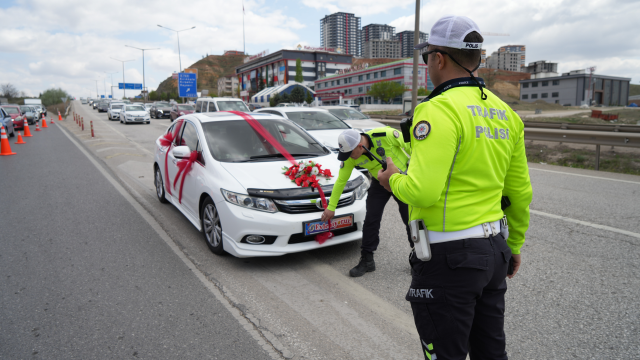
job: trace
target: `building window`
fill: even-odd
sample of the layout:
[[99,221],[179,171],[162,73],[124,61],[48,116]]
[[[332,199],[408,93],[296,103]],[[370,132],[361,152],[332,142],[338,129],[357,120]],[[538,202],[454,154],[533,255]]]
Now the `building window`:
[[358,90],[359,93],[362,93],[363,89],[363,87],[359,87]]
[[557,92],[552,92],[552,98],[555,98],[559,97],[559,93]]
[[541,96],[541,98],[548,98],[548,93],[542,93]]
[[559,80],[553,80],[552,83],[552,85],[559,85]]
[[366,79],[369,80],[370,78],[370,74],[366,74]]
[[386,71],[381,71],[381,75],[379,76],[383,77],[386,77]]
[[371,87],[369,86],[367,86],[366,89],[367,92],[369,92]]
[[542,81],[541,84],[541,86],[548,86],[548,81]]
[[378,72],[375,72],[374,75],[374,79],[377,78],[378,78]]
[[522,99],[524,100],[528,99],[528,95],[527,94],[523,94],[525,95],[522,95]]
[[362,81],[363,79],[363,75],[359,75],[358,77],[358,81]]
[[537,94],[531,94],[531,99],[537,99],[538,98]]
[[348,94],[352,94],[352,89],[349,89],[348,92]]
[[317,86],[318,90],[319,89],[321,88],[321,84],[319,83]]
[[529,87],[529,83],[523,83],[522,86],[524,88],[528,88]]
[[328,87],[328,82],[325,82],[324,84],[325,88]]
[[335,81],[331,81],[331,86],[334,86],[335,85]]
[[532,83],[532,87],[538,87],[538,82],[532,82],[531,85]]
[[335,81],[337,82],[337,85],[340,85],[340,80]]
[[394,69],[394,75],[400,75],[401,73],[401,68],[396,68],[398,69]]

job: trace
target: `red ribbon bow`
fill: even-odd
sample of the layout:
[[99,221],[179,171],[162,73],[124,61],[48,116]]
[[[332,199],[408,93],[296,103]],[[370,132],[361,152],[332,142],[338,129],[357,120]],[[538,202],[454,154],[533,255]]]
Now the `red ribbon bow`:
[[180,119],[176,124],[174,133],[167,133],[159,139],[160,146],[165,147],[165,162],[164,167],[166,188],[167,193],[171,196],[171,182],[169,178],[168,169],[168,155],[174,140],[175,139],[184,119]]
[[184,182],[186,176],[192,168],[193,163],[197,160],[198,152],[194,150],[190,154],[189,159],[183,159],[177,162],[178,171],[174,180],[173,187],[175,188],[177,182],[182,174],[182,179],[180,184],[179,193],[179,203],[181,203],[182,194],[183,190]]

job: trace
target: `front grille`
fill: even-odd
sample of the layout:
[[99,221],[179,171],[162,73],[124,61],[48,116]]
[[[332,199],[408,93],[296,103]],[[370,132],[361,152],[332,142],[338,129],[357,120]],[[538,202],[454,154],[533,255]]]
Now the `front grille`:
[[[275,200],[276,205],[279,211],[286,213],[296,214],[307,213],[319,212],[323,211],[315,204],[321,200],[319,199],[314,200],[306,199],[301,200]],[[355,200],[355,196],[354,192],[350,192],[342,195],[338,203],[337,208],[347,206],[353,204]],[[329,200],[327,197],[327,201]],[[317,202],[310,202],[315,201]]]
[[[304,237],[304,233],[298,233],[291,235],[289,239],[288,244],[294,244],[307,242],[315,240],[315,235],[305,236]],[[337,236],[357,231],[357,226],[354,222],[354,225],[350,227],[336,230],[332,231],[335,237]]]

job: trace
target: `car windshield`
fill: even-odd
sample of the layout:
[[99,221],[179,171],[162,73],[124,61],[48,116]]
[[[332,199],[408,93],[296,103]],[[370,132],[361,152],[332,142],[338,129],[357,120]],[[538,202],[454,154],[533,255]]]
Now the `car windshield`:
[[159,107],[168,107],[171,106],[167,103],[156,103],[156,106]]
[[194,110],[193,106],[189,105],[178,105],[178,109],[181,110],[185,110],[192,111]]
[[[273,147],[254,131],[252,127],[245,121],[232,120],[225,121],[206,122],[202,124],[206,140],[212,156],[217,160],[223,162],[237,162],[282,160],[283,156]],[[293,157],[306,156],[321,156],[330,153],[306,133],[294,125],[283,119],[257,120]]]
[[111,108],[114,109],[122,109],[123,107],[123,105],[112,105]]
[[26,112],[30,112],[33,110],[30,107],[26,106],[20,106],[20,108],[21,112],[26,113]]
[[250,111],[247,107],[244,102],[240,101],[218,101],[217,104],[220,111],[237,111],[248,112]]
[[329,109],[328,111],[342,120],[361,120],[368,119],[365,115],[353,109],[347,108],[343,108],[345,109]]
[[141,106],[126,106],[126,111],[145,111],[143,107]]
[[3,108],[7,114],[20,114],[18,108],[14,107],[5,107]]
[[322,111],[286,111],[285,113],[287,117],[307,130],[317,130],[340,129],[349,129],[349,127],[338,118],[328,112]]

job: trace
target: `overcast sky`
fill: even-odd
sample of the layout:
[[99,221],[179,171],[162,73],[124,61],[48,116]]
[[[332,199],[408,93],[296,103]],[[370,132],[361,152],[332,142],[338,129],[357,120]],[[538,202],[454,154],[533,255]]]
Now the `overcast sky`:
[[[142,83],[142,52],[123,45],[160,49],[145,52],[146,85],[152,90],[163,80],[179,69],[177,40],[174,32],[160,28],[158,24],[177,30],[197,27],[179,34],[183,68],[209,54],[222,54],[225,49],[243,50],[242,0],[194,0],[187,2],[168,1],[92,0],[0,0],[0,83],[11,83],[31,96],[49,88],[59,86],[75,96],[95,96],[97,88],[98,94],[110,93],[111,79],[105,72],[114,72],[113,83],[123,82],[122,63],[111,59],[134,60],[125,64],[126,82]],[[597,65],[597,73],[632,78],[632,83],[640,83],[640,39],[637,35],[640,0],[534,0],[504,1],[448,0],[444,1],[422,1],[421,18],[421,31],[428,32],[437,18],[449,14],[470,16],[484,32],[507,33],[511,36],[486,37],[484,46],[489,54],[502,45],[514,44],[527,46],[526,62],[545,60],[558,63],[561,72]],[[297,44],[319,46],[319,20],[326,15],[339,11],[351,12],[362,18],[362,27],[371,23],[392,24],[397,32],[414,29],[415,0],[304,0],[300,1],[268,0],[244,0],[246,50],[250,55],[265,50],[274,52],[284,48],[294,48]],[[120,97],[122,92],[114,88],[115,97]]]

